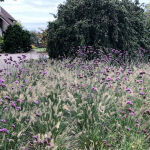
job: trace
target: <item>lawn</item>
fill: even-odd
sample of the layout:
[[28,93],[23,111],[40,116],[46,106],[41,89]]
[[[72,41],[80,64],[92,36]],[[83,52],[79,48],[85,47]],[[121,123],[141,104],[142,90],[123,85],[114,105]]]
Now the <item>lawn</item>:
[[62,62],[60,61],[51,60],[45,61],[41,59],[40,61],[35,61],[31,60],[24,64],[15,66],[17,70],[8,75],[6,70],[0,70],[0,149],[5,150],[11,149],[16,150],[38,149],[39,150],[49,149],[68,150],[123,150],[148,150],[150,146],[150,91],[150,68],[148,64],[129,65],[125,67],[111,66],[105,63],[89,61],[90,62],[83,62],[79,59],[75,59],[71,64],[67,59]]
[[39,53],[45,53],[46,52],[46,48],[35,48],[31,50],[38,52]]

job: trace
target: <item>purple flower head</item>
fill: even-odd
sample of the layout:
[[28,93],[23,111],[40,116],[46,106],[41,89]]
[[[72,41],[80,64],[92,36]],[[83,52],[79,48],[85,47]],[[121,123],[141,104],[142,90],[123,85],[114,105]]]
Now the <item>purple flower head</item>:
[[39,104],[39,101],[37,100],[34,101],[35,104]]
[[26,55],[23,55],[21,56],[25,59],[27,56]]
[[4,111],[8,111],[8,110],[7,106],[5,109],[4,107]]
[[118,71],[115,73],[118,75],[121,73]]
[[21,109],[21,107],[16,107],[16,110],[20,111]]
[[144,92],[139,92],[139,95],[144,95]]
[[28,87],[30,88],[28,89],[32,91],[32,87]]
[[12,99],[8,96],[6,96],[5,99],[10,100]]
[[0,128],[0,132],[5,133],[9,133],[9,132],[6,128],[2,128],[1,130]]
[[12,61],[12,56],[11,57],[10,55],[9,60]]
[[1,78],[0,79],[0,84],[5,82],[6,81]]
[[33,139],[37,141],[38,141],[38,137],[37,136],[33,136]]
[[116,80],[120,80],[120,79],[119,75],[117,78],[116,76]]
[[22,100],[20,99],[17,100],[18,103],[22,103]]
[[126,127],[126,130],[129,131],[130,131],[130,128]]
[[6,120],[0,120],[2,123],[6,123]]
[[134,112],[130,112],[130,116],[134,116]]
[[146,73],[143,71],[139,73],[141,74],[139,75],[142,75]]
[[12,124],[12,128],[15,128],[16,125],[14,124]]
[[12,101],[10,102],[12,107],[15,108],[16,108],[16,105],[14,101]]
[[142,80],[137,80],[137,83],[142,83],[144,81]]
[[21,133],[21,136],[25,136],[25,133]]
[[29,122],[30,120],[31,119],[26,119],[26,122]]
[[132,105],[133,105],[133,102],[131,101],[127,101],[127,104]]
[[20,82],[17,80],[14,82],[17,84]]
[[40,113],[36,113],[36,116],[39,117],[41,116]]
[[28,83],[28,80],[25,80],[25,83]]
[[107,140],[104,140],[105,145],[107,142]]
[[1,85],[4,89],[6,86],[6,84],[1,83]]
[[145,113],[146,114],[150,115],[150,110],[146,110]]
[[32,136],[34,134],[31,132],[28,133]]
[[106,78],[106,81],[112,81],[114,80],[110,77]]
[[143,133],[147,133],[145,129],[142,130]]
[[134,93],[133,92],[130,88],[126,88],[126,91],[130,93]]
[[92,87],[92,90],[96,92],[98,90],[94,87]]
[[134,114],[134,110],[130,108],[126,109],[130,112],[133,112]]
[[125,115],[125,112],[124,111],[120,111],[121,113],[121,114]]
[[45,75],[48,73],[45,71],[42,73]]

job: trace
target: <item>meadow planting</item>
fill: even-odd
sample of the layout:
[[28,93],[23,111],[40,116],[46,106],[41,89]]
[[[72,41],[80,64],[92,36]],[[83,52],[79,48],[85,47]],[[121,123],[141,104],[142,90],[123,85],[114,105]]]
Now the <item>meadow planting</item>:
[[[0,70],[0,150],[48,150],[52,149],[63,150],[139,150],[148,150],[150,146],[150,76],[150,63],[134,63],[119,65],[115,65],[101,59],[94,59],[87,61],[80,58],[77,58],[71,61],[70,59],[64,59],[63,61],[42,59],[36,60],[26,60],[26,55],[20,55],[19,62],[16,62],[9,54],[5,60],[6,65],[11,66]],[[77,51],[81,54],[81,51]]]

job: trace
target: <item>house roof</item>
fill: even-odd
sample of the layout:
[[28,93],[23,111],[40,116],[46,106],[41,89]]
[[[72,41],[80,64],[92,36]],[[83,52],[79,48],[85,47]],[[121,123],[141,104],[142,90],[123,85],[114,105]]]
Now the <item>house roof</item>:
[[16,20],[7,12],[0,6],[0,18],[1,18],[7,22],[8,24],[12,25],[14,23],[12,22]]

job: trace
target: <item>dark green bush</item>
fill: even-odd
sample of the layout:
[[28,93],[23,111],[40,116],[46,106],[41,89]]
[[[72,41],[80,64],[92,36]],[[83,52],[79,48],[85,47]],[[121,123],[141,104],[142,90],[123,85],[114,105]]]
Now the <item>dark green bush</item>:
[[106,48],[112,48],[124,51],[128,51],[130,53],[137,50],[140,47],[147,49],[149,48],[149,40],[145,21],[145,17],[143,8],[139,5],[138,0],[134,2],[130,0],[67,0],[65,4],[61,4],[58,8],[58,12],[56,16],[56,20],[52,22],[49,22],[48,29],[48,41],[47,50],[50,57],[54,58],[58,58],[58,56],[72,56],[73,53],[71,52],[72,48],[76,49],[78,45],[83,46],[91,46],[95,48],[101,47]]
[[3,41],[3,37],[1,35],[0,37],[0,52],[2,52]]
[[4,33],[4,39],[3,50],[6,52],[10,53],[23,52],[27,52],[31,50],[31,48],[30,33],[27,31],[22,29],[22,27],[16,24],[15,25],[11,26],[13,25],[8,26],[7,30]]

